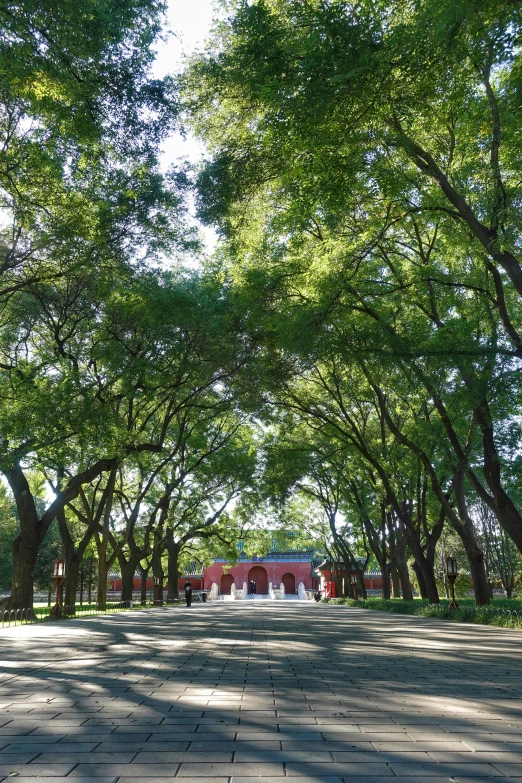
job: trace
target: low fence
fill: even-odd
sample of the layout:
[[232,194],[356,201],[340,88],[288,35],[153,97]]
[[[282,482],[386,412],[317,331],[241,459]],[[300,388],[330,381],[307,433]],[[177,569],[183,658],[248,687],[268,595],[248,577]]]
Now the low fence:
[[463,607],[456,609],[449,609],[448,605],[440,604],[429,604],[427,615],[434,616],[438,615],[448,619],[457,619],[464,622],[467,621],[486,624],[497,625],[504,627],[522,627],[522,610],[513,610],[489,606]]
[[[32,608],[0,610],[1,628],[8,627],[12,625],[22,625],[48,621],[51,619],[50,615],[52,611],[52,607],[36,607]],[[98,607],[94,604],[90,605],[62,606],[63,617],[76,618],[127,611],[136,608],[144,609],[151,608],[151,605],[137,605],[130,601],[120,602],[107,602],[104,609]]]
[[471,605],[468,599],[463,599],[459,608],[450,608],[449,600],[443,600],[437,604],[430,604],[419,601],[385,600],[372,598],[356,600],[349,598],[336,598],[332,599],[322,599],[328,602],[404,615],[423,617],[437,617],[442,619],[508,628],[522,628],[522,610],[520,600],[515,603],[516,608],[509,608],[505,606],[497,606],[493,604],[485,606]]

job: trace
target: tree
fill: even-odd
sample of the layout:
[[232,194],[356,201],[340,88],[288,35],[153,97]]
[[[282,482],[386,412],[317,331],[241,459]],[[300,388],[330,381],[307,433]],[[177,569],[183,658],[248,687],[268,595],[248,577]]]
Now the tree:
[[12,575],[12,561],[11,556],[12,544],[18,532],[18,523],[14,506],[12,501],[4,485],[0,483],[0,590],[7,591],[11,585]]
[[473,511],[476,516],[487,560],[488,574],[491,581],[500,580],[508,598],[511,598],[516,584],[522,574],[522,557],[510,538],[500,526],[489,508],[485,504],[478,502]]
[[[243,534],[242,526],[231,523],[239,518],[238,510],[232,517],[227,513],[232,502],[239,502],[244,506],[248,506],[249,496],[255,493],[256,452],[254,434],[251,428],[229,412],[222,419],[211,422],[206,434],[207,443],[203,450],[197,439],[187,449],[184,462],[180,466],[183,477],[171,502],[165,525],[165,543],[168,556],[168,599],[178,598],[178,584],[180,575],[180,561],[185,550],[191,548],[194,541],[216,538],[231,550]],[[197,454],[201,456],[195,463],[193,457]],[[194,456],[190,453],[194,448]]]
[[[2,406],[1,467],[14,495],[21,529],[13,545],[14,573],[10,602],[16,608],[32,604],[32,574],[40,546],[52,522],[82,486],[113,466],[114,453],[107,459],[94,459],[72,476],[43,514],[39,514],[25,473],[32,463],[60,470],[76,460],[64,452],[63,443],[87,432],[95,409],[103,409],[103,390],[115,383],[117,375],[102,379],[96,368],[110,333],[115,300],[114,279],[126,284],[139,263],[152,262],[168,249],[187,247],[179,191],[183,178],[173,175],[167,180],[159,174],[156,158],[159,143],[176,116],[170,81],[151,81],[149,73],[162,5],[154,2],[114,4],[110,1],[78,7],[68,2],[59,7],[26,3],[0,9],[5,34],[0,41],[0,67],[4,76],[0,93],[0,120],[5,140],[0,167],[0,198],[10,223],[2,228],[3,263],[0,272],[0,307],[3,316],[0,337]],[[104,305],[113,311],[104,322]]]

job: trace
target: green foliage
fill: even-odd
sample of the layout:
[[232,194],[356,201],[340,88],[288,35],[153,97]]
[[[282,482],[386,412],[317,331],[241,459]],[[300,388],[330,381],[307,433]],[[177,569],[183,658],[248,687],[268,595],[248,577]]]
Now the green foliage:
[[449,609],[449,601],[443,601],[438,605],[430,605],[422,601],[406,601],[374,599],[368,599],[364,601],[356,601],[346,598],[340,599],[326,599],[327,602],[362,608],[373,609],[379,611],[424,617],[437,617],[441,619],[513,628],[522,629],[522,601],[504,600],[495,600],[490,607],[477,607],[472,600],[459,600],[459,609]]
[[[434,576],[435,548],[444,526],[451,525],[461,562],[469,561],[480,603],[488,600],[484,552],[471,511],[480,497],[518,549],[522,552],[522,517],[517,490],[518,480],[522,270],[517,246],[522,220],[520,208],[520,9],[512,4],[433,0],[347,3],[258,1],[222,3],[222,15],[204,52],[194,57],[184,77],[184,101],[193,127],[209,146],[211,158],[203,164],[198,185],[200,216],[220,228],[230,284],[244,308],[246,328],[260,340],[258,363],[263,415],[269,429],[266,468],[267,496],[283,505],[296,489],[318,493],[327,513],[343,511],[348,540],[360,529],[364,545],[378,559],[415,557]],[[344,463],[339,482],[330,455],[340,452]],[[388,552],[382,540],[383,524],[389,534]],[[343,489],[333,498],[332,484]]]
[[12,559],[11,554],[12,544],[14,539],[18,533],[18,522],[13,502],[8,493],[4,485],[0,483],[0,591],[8,591],[11,585],[12,571]]
[[[97,565],[103,593],[107,567],[145,565],[157,572],[207,564],[217,557],[236,562],[240,540],[248,555],[263,555],[277,538],[278,548],[309,547],[352,566],[361,558],[408,578],[408,562],[421,569],[433,602],[444,588],[441,564],[446,552],[456,553],[462,570],[457,592],[468,589],[466,558],[482,603],[486,567],[511,590],[518,583],[522,534],[520,479],[522,315],[520,124],[522,18],[518,4],[456,0],[317,2],[313,0],[227,0],[204,53],[194,57],[181,83],[185,116],[210,149],[196,181],[199,215],[222,231],[222,242],[214,258],[192,272],[178,262],[200,250],[186,214],[191,181],[185,169],[162,175],[157,164],[161,141],[176,126],[180,106],[172,79],[153,80],[149,73],[165,4],[156,0],[44,3],[26,0],[0,10],[0,126],[5,142],[0,155],[0,203],[7,217],[0,231],[0,468],[10,484],[20,521],[12,555],[27,587],[14,601],[30,601],[29,576],[40,587],[60,546],[53,520],[60,511],[64,551],[71,557],[94,535],[82,557],[90,584]],[[0,549],[6,550],[17,529],[7,496],[0,496]],[[478,502],[484,504],[495,524],[478,525]],[[43,476],[57,499],[46,504]],[[0,582],[9,578],[8,558]]]

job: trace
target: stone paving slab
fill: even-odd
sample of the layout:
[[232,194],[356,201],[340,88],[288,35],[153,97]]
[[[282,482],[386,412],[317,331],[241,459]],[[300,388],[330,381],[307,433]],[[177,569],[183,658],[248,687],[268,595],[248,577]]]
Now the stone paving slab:
[[[210,778],[193,778],[195,777],[187,778],[177,777],[149,778],[145,777],[140,783],[229,783],[230,778],[226,777],[218,778],[214,777]],[[136,778],[118,777],[118,783],[136,783]],[[259,777],[254,779],[256,783],[260,783]]]
[[[3,780],[19,783],[50,783],[50,777],[35,777],[17,776],[15,777],[6,778]],[[75,778],[75,783],[116,783],[117,777],[81,777]],[[69,779],[66,777],[56,777],[55,780],[65,783]]]
[[79,783],[277,783],[290,779],[307,783],[376,783],[394,779],[398,783],[481,783],[522,779],[522,664],[519,632],[478,626],[463,626],[427,618],[413,618],[302,602],[272,603],[268,601],[172,608],[0,630],[0,780],[16,779],[20,783],[75,780]]
[[428,777],[446,775],[450,778],[460,775],[472,776],[477,778],[482,777],[498,777],[500,770],[492,765],[485,763],[469,763],[465,764],[455,763],[419,763],[394,763],[390,764],[390,768],[397,777],[423,776]]
[[375,761],[374,763],[360,762],[351,762],[333,763],[328,765],[328,769],[323,768],[319,770],[318,765],[304,764],[286,764],[286,773],[287,777],[295,777],[299,778],[310,776],[315,773],[320,776],[323,775],[328,775],[352,778],[357,776],[388,777],[393,777],[394,773],[386,763]]
[[53,777],[57,778],[67,776],[74,768],[75,764],[49,764],[45,765],[35,764],[13,764],[5,765],[0,763],[0,776],[10,777],[15,772],[17,776],[36,777]]

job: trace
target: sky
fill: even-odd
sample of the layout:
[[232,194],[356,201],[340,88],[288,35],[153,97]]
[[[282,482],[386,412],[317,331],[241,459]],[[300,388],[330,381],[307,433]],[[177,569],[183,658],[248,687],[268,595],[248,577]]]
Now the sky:
[[[209,31],[213,15],[213,5],[212,0],[169,0],[166,27],[171,33],[167,42],[159,46],[154,69],[154,76],[160,78],[170,73],[175,73],[182,68],[184,55],[188,55],[203,47],[205,39]],[[169,140],[165,146],[162,162],[166,166],[180,157],[186,157],[195,162],[199,160],[205,152],[203,148],[192,136],[185,139],[177,135]]]
[[[214,12],[212,0],[169,0],[165,29],[171,32],[167,41],[158,47],[153,74],[157,79],[177,72],[183,67],[183,57],[202,48],[210,28]],[[163,146],[163,153],[161,157],[161,164],[166,169],[180,158],[186,158],[195,163],[201,160],[205,151],[203,145],[190,135],[184,137],[175,133]],[[211,252],[217,244],[217,232],[207,227],[199,226],[207,251]]]

